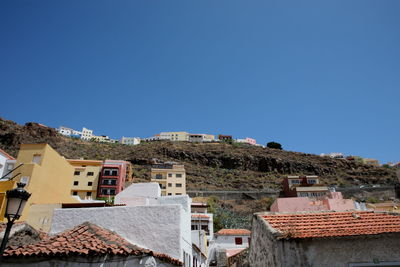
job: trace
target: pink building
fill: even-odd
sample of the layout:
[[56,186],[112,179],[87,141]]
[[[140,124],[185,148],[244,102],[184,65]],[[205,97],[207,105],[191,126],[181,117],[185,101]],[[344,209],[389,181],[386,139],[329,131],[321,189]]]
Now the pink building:
[[107,197],[114,196],[123,190],[125,185],[125,181],[129,178],[129,173],[131,169],[131,166],[129,162],[120,160],[106,160],[103,165],[99,181],[97,193],[98,197]]
[[257,144],[255,139],[251,138],[247,138],[249,137],[245,138],[245,140],[246,140],[248,144],[255,145]]
[[330,192],[326,197],[322,198],[315,199],[311,199],[307,197],[297,197],[281,198],[277,198],[271,206],[270,209],[271,212],[287,212],[310,211],[341,211],[354,210],[356,209],[355,202],[350,199],[343,199],[341,192]]

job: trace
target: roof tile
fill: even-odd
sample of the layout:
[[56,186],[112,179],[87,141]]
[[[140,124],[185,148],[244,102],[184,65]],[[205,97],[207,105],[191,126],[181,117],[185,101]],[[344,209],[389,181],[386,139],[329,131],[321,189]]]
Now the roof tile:
[[279,214],[275,214],[261,215],[261,217],[282,234],[282,238],[299,238],[322,237],[336,237],[343,236],[366,235],[371,235],[385,233],[400,232],[400,216],[383,213],[365,212],[329,212],[307,213]]
[[252,232],[246,229],[222,229],[217,232],[217,235],[250,235],[251,233]]
[[64,232],[52,237],[49,237],[36,243],[17,247],[8,247],[4,253],[4,257],[18,257],[22,255],[26,257],[33,256],[66,256],[72,253],[83,256],[91,255],[105,254],[125,256],[132,255],[155,256],[161,260],[178,266],[182,266],[182,262],[167,255],[156,253],[150,250],[141,248],[130,243],[120,236],[110,230],[104,229],[96,225],[87,222],[77,226],[71,230]]

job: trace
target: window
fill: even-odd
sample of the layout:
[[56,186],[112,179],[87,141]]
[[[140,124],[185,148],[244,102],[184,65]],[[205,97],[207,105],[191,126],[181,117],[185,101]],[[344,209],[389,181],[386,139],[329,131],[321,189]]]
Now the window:
[[74,174],[75,175],[77,176],[80,175],[80,171],[75,171]]
[[101,190],[101,194],[104,195],[115,195],[115,191],[116,193],[115,189],[108,189],[104,188],[102,189]]
[[235,237],[235,244],[238,245],[242,245],[243,242],[241,237]]
[[317,180],[313,179],[309,179],[307,180],[308,184],[316,184],[317,182]]
[[79,181],[74,181],[74,184],[72,185],[77,186],[79,183]]
[[91,196],[92,194],[92,192],[86,192],[86,196]]
[[73,195],[77,195],[78,194],[77,191],[73,191]]
[[177,193],[174,195],[183,195],[181,193]]
[[118,176],[118,170],[112,170],[111,175],[112,176]]
[[102,182],[103,185],[115,185],[117,184],[117,180],[115,179],[104,179]]
[[156,174],[155,178],[158,179],[163,179],[163,175],[161,174]]
[[172,195],[172,193],[168,193],[168,195]]
[[177,182],[176,187],[182,187],[182,184],[178,183]]
[[172,187],[172,183],[168,183],[168,187]]
[[290,180],[290,183],[293,184],[300,184],[300,180]]
[[176,174],[176,178],[181,178],[182,176],[182,174]]
[[110,172],[111,174],[110,170],[106,170],[108,169],[104,170],[103,174],[106,176],[110,176]]
[[41,160],[41,155],[40,154],[37,154],[33,155],[33,157],[32,162],[38,164],[40,164]]
[[172,174],[170,173],[168,173],[168,177],[172,177]]
[[94,174],[94,172],[89,172],[88,171],[87,176],[93,176]]
[[93,182],[88,182],[88,186],[92,186]]

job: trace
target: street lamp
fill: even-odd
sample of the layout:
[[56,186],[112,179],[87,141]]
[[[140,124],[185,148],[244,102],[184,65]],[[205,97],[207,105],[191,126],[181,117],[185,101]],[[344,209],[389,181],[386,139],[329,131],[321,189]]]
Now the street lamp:
[[0,251],[0,262],[3,255],[9,236],[12,226],[15,220],[19,219],[21,215],[25,205],[31,194],[27,192],[24,188],[25,184],[23,183],[17,183],[18,187],[13,189],[6,192],[7,203],[4,217],[8,218],[7,219],[7,224],[4,236],[1,244]]

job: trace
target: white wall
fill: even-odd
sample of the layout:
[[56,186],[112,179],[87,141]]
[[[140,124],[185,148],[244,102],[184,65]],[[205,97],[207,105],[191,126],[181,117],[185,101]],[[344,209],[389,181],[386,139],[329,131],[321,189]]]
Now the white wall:
[[[215,239],[215,245],[216,245],[221,248],[245,248],[249,246],[248,240],[250,237],[250,235],[217,235],[217,237]],[[235,242],[235,238],[237,237],[241,237],[242,239],[242,245],[236,245]]]
[[158,183],[134,183],[125,189],[115,196],[114,204],[125,204],[128,206],[148,205],[151,203],[156,204],[155,199],[161,196],[161,190]]

